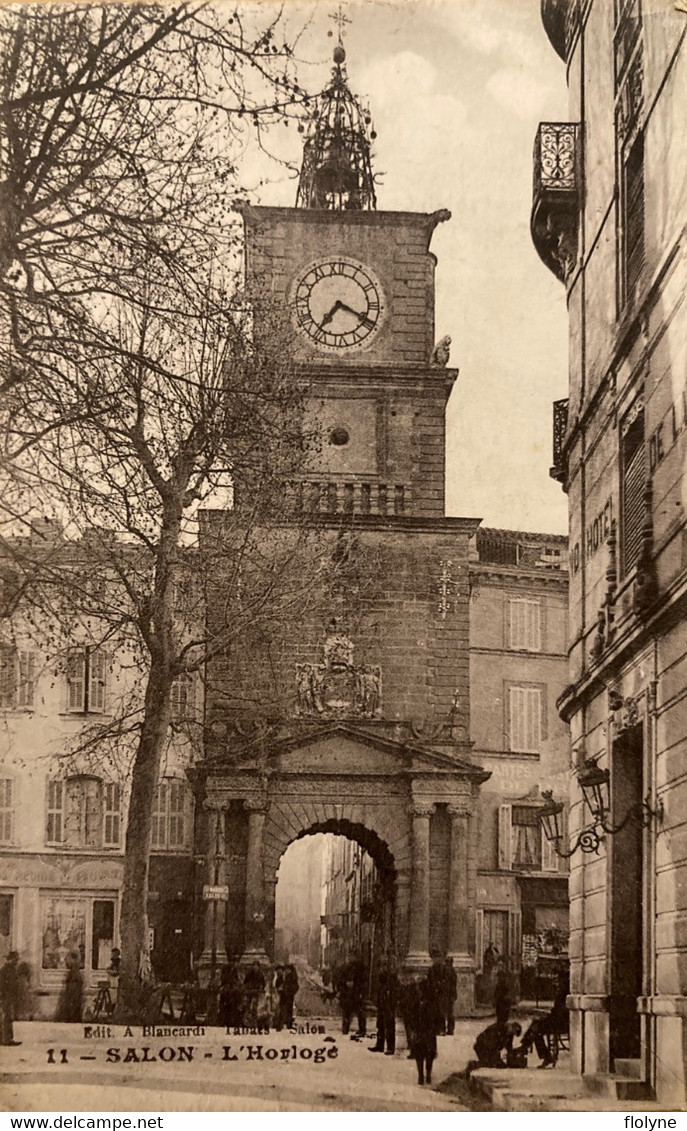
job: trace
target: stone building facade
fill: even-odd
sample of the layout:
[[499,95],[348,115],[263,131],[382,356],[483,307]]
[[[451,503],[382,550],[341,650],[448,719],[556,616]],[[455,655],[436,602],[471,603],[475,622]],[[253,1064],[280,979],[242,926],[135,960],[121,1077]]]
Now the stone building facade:
[[[14,948],[28,971],[30,993],[23,1006],[25,1014],[44,1019],[56,1016],[70,953],[80,956],[86,1002],[93,997],[109,966],[112,947],[117,945],[132,746],[117,728],[117,719],[136,709],[138,691],[135,658],[128,644],[81,610],[61,622],[56,606],[51,614],[40,604],[15,609],[11,601],[0,613],[0,957]],[[161,978],[184,982],[191,974],[194,800],[185,770],[200,754],[202,694],[199,680],[174,686],[174,723],[155,803],[151,857],[149,916],[151,950],[156,970]],[[12,589],[17,561],[34,559],[34,543],[68,562],[72,575],[91,566],[89,545],[65,540],[58,529],[37,524],[31,537],[0,565],[4,601]]]
[[[631,1079],[615,1087],[653,1093],[666,1106],[685,1102],[687,1050],[687,842],[684,833],[687,714],[687,545],[685,515],[685,387],[687,336],[685,225],[687,217],[687,156],[682,119],[687,93],[686,17],[679,5],[593,0],[547,0],[542,7],[545,29],[568,71],[570,123],[542,123],[535,148],[535,193],[531,230],[540,255],[566,286],[570,323],[569,399],[555,405],[554,473],[568,494],[570,521],[570,622],[569,683],[558,705],[569,726],[578,776],[571,793],[571,848],[572,1057],[578,1073]],[[595,768],[602,795],[592,814],[580,791]],[[577,836],[590,828],[603,839],[586,854]]]

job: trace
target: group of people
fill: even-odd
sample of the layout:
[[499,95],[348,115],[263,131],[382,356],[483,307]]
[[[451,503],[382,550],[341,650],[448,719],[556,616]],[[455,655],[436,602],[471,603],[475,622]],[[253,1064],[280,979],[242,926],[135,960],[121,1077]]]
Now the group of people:
[[[437,1054],[437,1035],[454,1033],[454,1006],[458,981],[451,959],[436,958],[425,976],[400,976],[393,956],[386,955],[381,962],[376,979],[376,1039],[369,1052],[394,1055],[396,1045],[396,1020],[399,1016],[404,1026],[409,1051],[408,1057],[416,1062],[419,1084],[431,1083],[433,1064]],[[357,1021],[356,1037],[363,1038],[367,1031],[366,1005],[368,989],[368,971],[361,956],[356,956],[334,969],[331,980],[332,990],[327,996],[338,998],[342,1015],[342,1033],[349,1034],[354,1017]]]
[[218,997],[218,1020],[221,1025],[234,1028],[249,1027],[268,1027],[272,1025],[278,1030],[291,1027],[294,1022],[294,1004],[299,985],[297,970],[293,964],[276,965],[271,973],[267,971],[256,960],[243,974],[235,963],[222,968]]

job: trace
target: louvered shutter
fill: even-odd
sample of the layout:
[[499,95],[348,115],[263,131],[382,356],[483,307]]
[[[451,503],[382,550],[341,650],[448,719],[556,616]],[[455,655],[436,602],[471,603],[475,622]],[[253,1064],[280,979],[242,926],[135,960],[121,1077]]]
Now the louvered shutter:
[[25,708],[33,707],[34,703],[35,677],[35,654],[27,651],[21,651],[18,657],[18,671],[17,706]]
[[625,295],[626,301],[633,298],[636,285],[644,266],[645,246],[644,185],[644,135],[640,133],[634,142],[626,158],[624,172],[624,221]]
[[9,709],[15,706],[16,690],[16,653],[14,648],[10,646],[0,646],[0,707]]
[[102,652],[97,650],[89,651],[89,688],[88,707],[91,712],[103,712],[105,708],[106,672],[107,656]]
[[512,823],[511,818],[512,812],[512,808],[510,804],[504,804],[499,807],[498,814],[498,867],[502,870],[511,870],[512,864]]
[[67,661],[67,710],[74,712],[81,712],[85,710],[85,679],[86,673],[85,652],[80,649],[70,652]]
[[637,562],[641,550],[644,515],[644,497],[646,482],[646,456],[644,440],[644,424],[643,411],[640,411],[628,428],[622,443],[623,467],[622,492],[622,559],[623,571],[626,575]]

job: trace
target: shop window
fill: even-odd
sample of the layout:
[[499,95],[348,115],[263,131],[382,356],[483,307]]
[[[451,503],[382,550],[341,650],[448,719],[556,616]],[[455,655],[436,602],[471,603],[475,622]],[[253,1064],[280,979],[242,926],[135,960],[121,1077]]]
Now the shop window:
[[191,801],[189,788],[185,782],[180,780],[167,780],[159,784],[153,808],[151,847],[155,849],[175,849],[187,847],[190,839],[191,823]]
[[13,840],[14,824],[14,780],[11,778],[0,778],[0,844],[7,845],[12,844]]
[[558,859],[552,846],[544,835],[538,816],[538,806],[514,803],[500,805],[498,815],[498,867],[503,870],[528,871],[549,871],[558,872]]
[[34,705],[35,683],[35,653],[16,649],[12,646],[2,645],[0,649],[0,709],[31,709]]
[[115,899],[45,895],[41,901],[42,947],[42,969],[65,969],[70,955],[78,955],[81,967],[94,971],[107,970],[111,960],[111,953],[114,943]]
[[507,690],[507,707],[508,711],[507,724],[508,749],[512,752],[536,754],[540,752],[543,735],[543,688],[531,686],[510,686]]
[[70,650],[67,660],[67,711],[75,713],[104,713],[106,704],[107,656],[100,650],[88,647]]
[[103,782],[100,778],[90,775],[78,775],[65,779],[48,779],[47,798],[46,843],[84,848],[119,847],[121,835],[121,786],[117,783]]
[[509,647],[514,650],[541,651],[541,602],[537,600],[514,598],[509,600]]

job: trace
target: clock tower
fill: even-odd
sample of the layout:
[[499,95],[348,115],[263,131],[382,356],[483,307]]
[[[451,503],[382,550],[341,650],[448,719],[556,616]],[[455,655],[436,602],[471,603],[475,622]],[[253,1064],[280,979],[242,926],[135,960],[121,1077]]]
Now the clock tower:
[[[426,970],[434,953],[453,959],[459,1010],[469,1012],[474,1001],[477,807],[481,783],[491,775],[472,761],[469,714],[469,546],[480,520],[444,517],[445,406],[457,372],[448,368],[448,337],[435,344],[433,231],[450,213],[378,212],[371,163],[372,121],[348,86],[343,46],[338,43],[330,82],[316,100],[307,130],[295,208],[244,206],[247,284],[288,312],[296,365],[307,389],[306,416],[321,440],[283,509],[253,540],[284,545],[304,531],[315,538],[316,552],[299,567],[294,598],[254,633],[248,632],[209,667],[206,703],[206,759],[197,781],[208,824],[201,843],[208,869],[205,890],[224,902],[208,910],[200,967],[210,968],[225,953],[245,963],[268,961],[275,946],[275,887],[282,854],[293,840],[314,833],[336,833],[364,847],[374,861],[376,881],[359,943],[372,967],[390,950],[408,970]],[[219,576],[207,617],[224,616],[231,579]],[[226,520],[223,513],[205,513],[203,529],[208,537]]]
[[305,142],[296,208],[244,207],[247,282],[259,285],[277,304],[286,306],[295,332],[295,352],[311,392],[312,424],[322,441],[310,482],[303,487],[302,507],[330,512],[438,517],[444,515],[444,418],[446,402],[458,372],[447,368],[448,351],[434,350],[434,279],[436,260],[429,247],[437,224],[451,218],[446,209],[431,214],[377,211],[370,157],[371,120],[347,85],[344,47],[336,46],[331,81],[316,101]]

